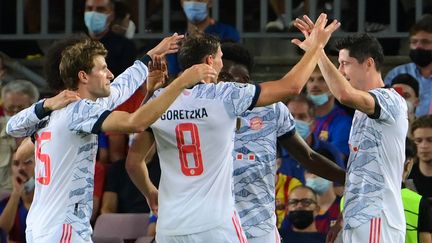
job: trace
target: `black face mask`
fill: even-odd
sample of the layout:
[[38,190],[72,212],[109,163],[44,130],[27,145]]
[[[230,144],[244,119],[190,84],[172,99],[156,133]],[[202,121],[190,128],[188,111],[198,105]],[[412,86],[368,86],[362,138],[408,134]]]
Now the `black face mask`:
[[421,67],[425,67],[431,63],[432,63],[432,50],[418,49],[411,49],[409,53],[409,56],[413,62],[417,65]]
[[295,228],[300,229],[304,229],[311,225],[314,221],[313,211],[307,210],[299,210],[295,211],[290,211],[288,217],[290,218],[289,219]]

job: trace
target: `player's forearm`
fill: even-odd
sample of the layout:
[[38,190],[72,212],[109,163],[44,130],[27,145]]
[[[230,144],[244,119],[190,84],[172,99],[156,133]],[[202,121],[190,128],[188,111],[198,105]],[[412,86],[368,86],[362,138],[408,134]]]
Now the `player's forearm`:
[[325,81],[334,97],[340,102],[351,107],[351,99],[353,95],[354,88],[350,85],[348,81],[337,69],[325,53],[323,50],[321,56],[318,62],[318,65],[323,75]]
[[142,158],[141,160],[140,158],[141,163],[128,163],[132,161],[129,160],[136,160],[135,158],[128,158],[129,161],[127,162],[126,165],[127,172],[129,175],[132,181],[142,194],[146,197],[148,197],[150,190],[151,187],[154,187],[149,177],[148,170],[146,165]]
[[151,124],[155,122],[170,106],[176,99],[180,93],[184,90],[185,86],[177,79],[174,81],[162,91],[161,95],[149,102],[145,104],[141,107],[136,112],[132,114],[130,121],[131,124],[137,124],[137,132],[141,132],[148,128]]
[[343,185],[345,184],[345,180],[346,172],[338,166],[337,167],[336,162],[334,162],[315,152],[313,152],[311,157],[311,161],[309,161],[315,164],[306,169],[319,176],[325,178],[334,182],[337,182]]
[[15,115],[11,117],[7,123],[6,128],[6,133],[14,137],[27,137],[31,135],[35,132],[37,124],[40,122],[43,117],[39,118],[37,114],[38,112],[38,108],[43,107],[43,103],[39,102],[21,111]]
[[260,84],[261,88],[261,93],[257,102],[257,106],[263,106],[275,103],[275,102],[284,101],[288,98],[299,94],[303,88],[317,64],[319,57],[320,48],[314,47],[305,52],[305,53],[298,63],[283,77],[279,80],[275,81],[265,82]]

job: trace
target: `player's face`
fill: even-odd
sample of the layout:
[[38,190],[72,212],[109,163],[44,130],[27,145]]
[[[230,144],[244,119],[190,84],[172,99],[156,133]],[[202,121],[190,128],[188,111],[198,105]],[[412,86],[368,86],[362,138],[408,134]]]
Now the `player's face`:
[[363,85],[362,84],[365,78],[364,79],[366,71],[365,65],[366,61],[363,62],[363,64],[360,64],[357,59],[354,58],[349,56],[349,52],[347,49],[343,49],[339,51],[339,56],[338,60],[339,64],[339,68],[338,68],[340,72],[350,83],[354,88],[362,90]]
[[329,92],[329,89],[325,81],[323,76],[319,70],[315,70],[311,75],[308,81],[306,86],[307,90],[307,93],[311,95],[318,95]]
[[88,90],[91,96],[90,98],[95,99],[102,97],[106,97],[110,95],[110,82],[114,77],[110,70],[108,69],[107,65],[103,56],[96,56],[94,59],[94,67],[88,75],[89,82],[88,83]]
[[432,128],[417,128],[413,133],[413,140],[417,147],[417,155],[420,160],[420,161],[425,162],[432,163]]

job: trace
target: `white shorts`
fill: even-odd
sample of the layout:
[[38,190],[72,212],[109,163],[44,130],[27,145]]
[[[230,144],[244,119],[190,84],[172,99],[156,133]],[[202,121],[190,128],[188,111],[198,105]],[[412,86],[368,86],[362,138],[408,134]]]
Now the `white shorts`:
[[92,240],[90,239],[87,241],[82,238],[75,230],[73,230],[71,225],[69,224],[64,224],[57,227],[55,227],[46,234],[37,237],[33,237],[33,233],[32,230],[28,229],[26,231],[26,242],[29,243],[42,243],[40,242],[47,243],[92,243]]
[[405,243],[405,232],[394,228],[389,225],[387,221],[385,216],[380,217],[371,219],[368,223],[366,223],[357,228],[343,231],[343,243],[356,243],[360,242],[379,243],[389,243],[387,242],[396,243]]
[[247,243],[246,237],[241,227],[240,220],[236,212],[234,212],[231,219],[214,228],[210,230],[193,234],[185,235],[164,235],[160,233],[156,232],[156,242],[159,243],[216,243]]
[[273,230],[267,234],[260,237],[252,238],[248,238],[248,243],[280,243],[281,241],[279,233],[276,226],[275,226]]

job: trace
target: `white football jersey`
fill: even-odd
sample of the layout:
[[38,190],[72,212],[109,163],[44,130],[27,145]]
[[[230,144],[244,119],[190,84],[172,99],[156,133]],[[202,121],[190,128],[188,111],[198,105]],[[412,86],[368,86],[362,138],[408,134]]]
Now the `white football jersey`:
[[233,154],[234,160],[234,185],[235,205],[241,220],[242,226],[248,239],[260,237],[273,231],[276,226],[275,203],[275,184],[276,162],[277,138],[284,136],[288,137],[295,134],[295,122],[286,105],[280,102],[268,106],[255,108],[242,114],[240,118],[242,122],[240,127],[235,134],[235,145]]
[[[157,232],[169,235],[181,235],[198,233],[211,229],[231,219],[234,209],[234,201],[232,193],[232,182],[233,164],[232,155],[236,122],[236,117],[248,109],[252,109],[259,95],[259,90],[258,86],[246,84],[226,83],[221,82],[217,84],[200,84],[183,92],[163,115],[151,126],[155,139],[161,167],[161,178],[159,186],[159,206]],[[155,93],[156,97],[160,92]]]
[[350,153],[347,168],[347,175],[345,189],[345,196],[344,217],[345,229],[351,229],[356,228],[374,218],[378,217],[383,213],[390,225],[396,229],[405,229],[404,211],[401,196],[402,171],[405,159],[405,141],[408,128],[407,106],[405,100],[393,89],[378,88],[369,91],[375,98],[377,109],[375,114],[369,116],[362,112],[356,110],[353,120],[349,139]]
[[90,240],[92,232],[90,224],[93,203],[94,173],[95,161],[97,150],[97,135],[100,131],[101,125],[112,109],[121,104],[134,93],[147,77],[147,68],[141,61],[136,61],[134,65],[129,68],[111,83],[111,96],[93,101],[84,99],[70,104],[62,109],[53,111],[47,119],[40,121],[35,114],[35,105],[19,113],[10,119],[8,126],[8,133],[14,136],[23,136],[30,135],[33,129],[28,129],[37,122],[35,137],[35,178],[36,182],[34,198],[27,219],[27,227],[35,238],[50,233],[50,229],[63,224],[70,224],[74,230],[85,240]]

